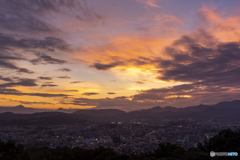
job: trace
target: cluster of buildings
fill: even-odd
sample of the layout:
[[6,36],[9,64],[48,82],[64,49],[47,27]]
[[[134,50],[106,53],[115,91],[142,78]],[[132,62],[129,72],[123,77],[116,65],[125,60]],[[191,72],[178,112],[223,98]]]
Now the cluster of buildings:
[[67,146],[71,148],[74,147],[81,147],[87,149],[92,149],[100,147],[100,146],[112,148],[119,153],[128,154],[136,154],[148,152],[153,152],[158,147],[159,143],[164,143],[168,142],[174,144],[180,145],[185,148],[194,147],[198,144],[212,137],[222,130],[228,128],[235,130],[240,128],[240,122],[228,123],[218,122],[210,120],[179,120],[169,121],[167,120],[163,121],[144,119],[137,119],[139,120],[119,121],[107,121],[93,122],[86,124],[58,125],[34,126],[36,125],[26,126],[0,126],[0,139],[3,141],[10,139],[29,147],[39,147],[46,146],[53,148]]

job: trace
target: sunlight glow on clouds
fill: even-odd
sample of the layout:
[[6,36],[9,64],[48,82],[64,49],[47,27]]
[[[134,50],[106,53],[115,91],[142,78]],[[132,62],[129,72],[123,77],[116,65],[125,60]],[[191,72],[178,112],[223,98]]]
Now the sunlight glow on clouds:
[[[170,106],[181,107],[201,104],[212,104],[221,101],[238,99],[240,94],[239,84],[240,60],[240,19],[237,9],[238,3],[234,6],[229,3],[225,2],[217,7],[209,7],[204,0],[194,6],[188,1],[181,1],[181,4],[170,0],[166,1],[158,0],[125,0],[117,1],[103,0],[95,1],[75,0],[52,1],[46,2],[41,1],[37,2],[29,0],[25,1],[12,1],[2,0],[0,5],[0,103],[4,106],[13,106],[21,104],[28,107],[45,108],[115,108],[128,111],[156,106]],[[212,1],[211,4],[218,4],[218,1]],[[195,14],[187,16],[187,12]]]

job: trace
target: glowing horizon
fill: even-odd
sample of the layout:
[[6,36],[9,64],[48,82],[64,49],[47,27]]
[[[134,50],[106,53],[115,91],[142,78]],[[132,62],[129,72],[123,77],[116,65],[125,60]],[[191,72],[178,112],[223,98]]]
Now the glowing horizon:
[[97,1],[71,0],[42,2],[38,1],[12,1],[2,0],[0,4],[0,102],[1,106],[16,106],[21,104],[27,107],[52,109],[63,108],[114,108],[128,111],[149,108],[156,106],[167,106],[182,107],[203,104],[214,104],[221,101],[231,101],[240,97],[239,79],[240,63],[240,15],[238,10],[240,2],[236,0],[224,1],[214,0],[210,2],[205,0],[197,1],[184,0],[180,1],[166,0],[125,0],[119,1],[101,0]]

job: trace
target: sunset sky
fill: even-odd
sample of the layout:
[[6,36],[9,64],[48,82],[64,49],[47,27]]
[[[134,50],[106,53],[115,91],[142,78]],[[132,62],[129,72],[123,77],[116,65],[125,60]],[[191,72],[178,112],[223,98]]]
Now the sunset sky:
[[149,108],[156,106],[166,106],[183,107],[202,104],[214,104],[219,102],[240,99],[240,0],[234,0],[138,0],[10,0],[0,0],[0,106],[15,106],[21,104],[26,107],[55,109],[60,108],[113,108],[128,111]]

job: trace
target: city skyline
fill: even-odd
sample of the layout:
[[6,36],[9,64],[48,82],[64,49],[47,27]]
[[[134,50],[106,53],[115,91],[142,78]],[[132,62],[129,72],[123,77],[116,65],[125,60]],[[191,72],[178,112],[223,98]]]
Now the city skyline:
[[26,107],[55,109],[60,108],[76,108],[117,109],[128,111],[151,108],[155,106],[164,106],[183,107],[204,104],[209,105],[225,101],[239,100],[240,92],[239,83],[240,63],[240,28],[240,13],[238,9],[240,2],[236,0],[226,1],[219,0],[205,1],[207,0],[198,1],[184,0],[180,1],[166,0],[123,0],[119,1],[101,0],[97,1],[91,0],[32,1],[2,0],[0,6],[0,106],[16,106],[21,104]]

